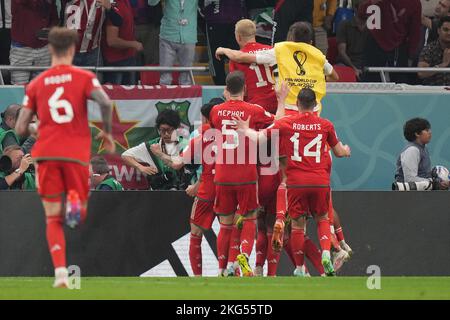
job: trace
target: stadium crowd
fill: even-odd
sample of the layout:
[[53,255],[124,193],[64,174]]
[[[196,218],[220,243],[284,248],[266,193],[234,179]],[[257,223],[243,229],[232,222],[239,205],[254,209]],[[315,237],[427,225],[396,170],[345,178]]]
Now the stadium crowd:
[[[150,65],[191,67],[196,63],[196,45],[204,44],[208,47],[210,74],[216,85],[225,85],[225,62],[212,57],[219,46],[238,49],[238,45],[234,39],[234,24],[242,18],[251,18],[257,25],[257,41],[270,45],[285,40],[289,26],[298,21],[305,21],[313,24],[315,35],[314,45],[323,52],[341,75],[341,81],[355,81],[376,82],[381,80],[378,74],[364,72],[366,67],[448,67],[450,52],[449,23],[450,0],[300,0],[229,0],[225,1],[130,0],[2,0],[0,8],[0,65],[25,66],[49,66],[50,60],[46,37],[50,27],[58,25],[77,30],[80,38],[74,63],[79,66],[137,66]],[[449,84],[449,73],[392,74],[392,82],[445,86]],[[102,83],[123,84],[137,84],[142,75],[131,72],[106,72],[101,79]],[[27,71],[15,71],[10,73],[3,72],[6,84],[26,84],[37,74]],[[192,80],[186,71],[174,80],[171,72],[161,72],[159,84],[190,84]],[[374,4],[379,10],[372,9]]]

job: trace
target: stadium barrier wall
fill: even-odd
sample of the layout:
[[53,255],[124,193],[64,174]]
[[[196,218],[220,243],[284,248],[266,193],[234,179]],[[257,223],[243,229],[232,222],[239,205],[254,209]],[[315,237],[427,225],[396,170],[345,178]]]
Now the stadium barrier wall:
[[[390,190],[396,167],[396,160],[405,143],[402,130],[404,122],[413,117],[425,117],[431,122],[433,133],[433,139],[428,146],[433,165],[440,164],[450,168],[450,131],[448,109],[450,102],[450,96],[446,90],[432,90],[428,88],[401,91],[395,88],[391,89],[387,86],[372,90],[354,90],[347,94],[345,90],[337,91],[331,90],[323,100],[323,116],[333,121],[340,139],[352,147],[352,157],[348,159],[335,159],[333,166],[332,185],[335,190]],[[0,88],[0,112],[11,103],[21,103],[23,99],[23,87],[17,87],[5,86]],[[207,87],[202,88],[203,103],[223,93],[223,87]],[[126,181],[121,180],[124,185],[128,185],[140,177],[132,172],[126,172],[132,177]],[[122,165],[114,163],[113,172],[124,174]],[[167,96],[162,103],[168,103]],[[128,133],[127,138],[134,134]],[[354,93],[359,91],[365,93]]]
[[[189,231],[189,218],[192,201],[184,192],[160,191],[128,191],[124,192],[93,192],[89,205],[89,212],[86,224],[76,230],[66,229],[68,265],[79,265],[82,276],[183,276],[192,275],[188,255]],[[341,275],[356,276],[367,276],[368,266],[378,266],[382,276],[449,276],[450,227],[450,192],[334,192],[333,196],[336,210],[340,213],[347,241],[354,251],[354,256],[342,269]],[[36,192],[0,192],[2,208],[0,212],[0,276],[51,276],[53,272],[45,234],[45,220],[42,207]],[[213,230],[206,234],[202,244],[203,254],[204,275],[213,276],[217,275],[216,236],[219,227],[216,221]],[[292,275],[293,268],[284,252],[278,270],[278,275]],[[316,243],[315,226],[309,222],[308,233]],[[311,274],[316,274],[311,267]],[[254,261],[254,253],[250,260]]]

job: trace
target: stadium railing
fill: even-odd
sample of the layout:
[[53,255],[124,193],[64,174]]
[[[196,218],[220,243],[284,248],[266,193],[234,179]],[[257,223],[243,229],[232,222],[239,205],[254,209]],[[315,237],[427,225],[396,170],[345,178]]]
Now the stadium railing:
[[[144,66],[122,67],[97,67],[93,66],[91,67],[80,67],[80,68],[92,71],[96,73],[99,72],[138,72],[145,71],[168,72],[179,72],[188,71],[190,75],[193,84],[195,85],[194,72],[202,72],[209,71],[209,68],[205,66],[183,67],[174,67],[152,66]],[[4,70],[9,71],[42,71],[47,70],[50,66],[20,66],[0,65],[0,71]],[[0,74],[0,85],[4,85],[4,81],[1,71]]]
[[406,73],[429,72],[450,73],[450,68],[419,67],[413,68],[406,68],[384,67],[368,67],[364,69],[366,72],[375,73],[379,73],[382,81],[383,82],[385,83],[390,81],[389,73]]

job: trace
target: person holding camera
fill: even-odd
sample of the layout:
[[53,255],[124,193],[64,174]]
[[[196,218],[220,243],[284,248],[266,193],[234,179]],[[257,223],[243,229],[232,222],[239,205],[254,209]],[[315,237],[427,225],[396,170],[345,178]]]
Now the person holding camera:
[[[397,169],[395,175],[394,191],[396,190],[395,183],[409,184],[404,190],[427,190],[432,188],[445,190],[449,187],[448,182],[442,181],[435,181],[432,174],[431,159],[426,145],[430,142],[432,137],[431,126],[428,120],[421,118],[413,118],[406,122],[403,129],[405,138],[408,142],[400,154],[397,160]],[[397,187],[399,191],[401,189]]]
[[179,156],[181,152],[187,144],[188,140],[177,134],[177,130],[181,124],[181,120],[178,112],[170,109],[166,109],[159,114],[156,119],[156,126],[160,135],[156,138],[138,145],[125,151],[122,155],[124,162],[128,165],[133,167],[138,170],[148,178],[150,186],[152,190],[176,190],[185,189],[184,186],[187,187],[188,183],[183,175],[184,171],[174,169],[167,165],[158,155],[158,151],[170,156]]
[[[49,51],[47,46],[48,42],[47,40],[49,28],[58,25],[59,20],[55,0],[12,0],[11,5],[12,16],[10,62],[11,66],[50,66],[51,59]],[[16,85],[25,84],[29,82],[31,73],[30,71],[11,71],[11,84]],[[31,79],[38,73],[34,72]]]
[[90,181],[93,189],[101,191],[123,191],[124,189],[122,185],[110,174],[110,169],[106,160],[103,156],[96,156],[91,159],[90,164],[90,171],[91,177]]
[[12,145],[5,148],[3,156],[0,159],[0,190],[35,190],[35,176],[34,172],[33,161],[30,154],[24,154],[22,148],[17,145]]

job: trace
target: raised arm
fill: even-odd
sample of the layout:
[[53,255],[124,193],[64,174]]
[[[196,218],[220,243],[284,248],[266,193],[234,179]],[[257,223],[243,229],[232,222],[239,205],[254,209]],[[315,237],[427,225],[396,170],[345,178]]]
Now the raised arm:
[[221,60],[221,56],[225,55],[227,57],[232,61],[239,63],[248,63],[246,64],[256,63],[256,55],[254,54],[247,53],[237,50],[233,50],[228,48],[218,47],[215,54],[216,59]]
[[15,129],[16,132],[19,136],[26,137],[30,135],[30,130],[29,125],[33,117],[34,113],[33,111],[27,108],[22,108],[20,111],[19,116],[16,122]]

